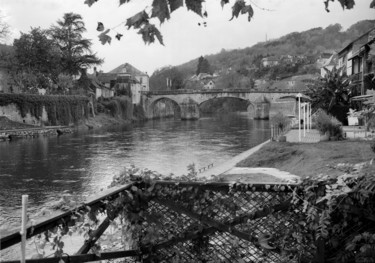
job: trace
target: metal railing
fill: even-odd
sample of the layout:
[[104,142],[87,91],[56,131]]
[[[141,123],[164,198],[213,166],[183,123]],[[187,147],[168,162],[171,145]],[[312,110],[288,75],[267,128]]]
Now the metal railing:
[[[236,184],[216,182],[192,182],[156,181],[154,188],[159,190],[158,194],[148,200],[147,208],[144,214],[144,222],[138,230],[137,240],[133,240],[134,246],[127,250],[105,251],[94,254],[87,254],[111,223],[109,212],[105,211],[107,218],[96,228],[75,255],[62,254],[60,257],[25,260],[29,262],[85,262],[108,259],[127,258],[129,262],[140,262],[144,259],[152,257],[157,258],[157,262],[279,262],[298,262],[295,241],[287,242],[281,239],[282,235],[293,227],[302,210],[290,209],[290,203],[295,185],[271,184]],[[31,227],[27,228],[27,239],[58,227],[71,227],[72,215],[88,209],[105,208],[105,204],[127,192],[135,193],[134,186],[138,189],[149,189],[150,185],[142,183],[131,183],[102,193],[99,197],[94,198],[76,208]],[[0,246],[2,250],[20,242],[21,238],[20,233],[14,233],[0,239]],[[151,229],[157,229],[157,242],[150,243],[147,238]],[[313,245],[305,257],[313,259],[316,251]],[[179,197],[171,196],[172,192],[181,193]],[[20,261],[3,261],[3,263],[14,263]],[[185,198],[193,195],[195,198]],[[286,256],[285,251],[291,252]]]

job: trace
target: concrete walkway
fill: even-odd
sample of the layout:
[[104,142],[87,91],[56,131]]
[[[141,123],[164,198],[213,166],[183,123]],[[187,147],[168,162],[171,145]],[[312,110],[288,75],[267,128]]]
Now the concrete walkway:
[[228,182],[256,183],[261,184],[278,184],[283,183],[294,184],[299,182],[299,176],[293,175],[287,172],[281,171],[275,168],[255,167],[256,168],[248,167],[235,167],[237,163],[245,159],[256,152],[265,145],[271,141],[269,140],[252,148],[238,155],[218,166],[210,169],[198,175],[198,177],[204,177],[209,179],[212,175],[220,177],[223,181]]

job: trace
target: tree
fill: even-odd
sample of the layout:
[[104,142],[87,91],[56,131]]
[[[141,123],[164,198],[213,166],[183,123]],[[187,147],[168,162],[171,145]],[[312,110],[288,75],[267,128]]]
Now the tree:
[[[202,0],[153,0],[152,6],[149,14],[146,10],[149,10],[149,7],[145,7],[145,9],[131,17],[127,19],[125,24],[128,30],[132,28],[138,31],[145,43],[148,44],[152,43],[157,39],[163,46],[163,36],[154,24],[150,23],[150,19],[155,17],[159,19],[161,24],[162,23],[170,19],[170,14],[179,8],[183,7],[197,14],[202,17],[207,17],[208,15],[203,4],[206,1]],[[232,7],[232,17],[230,20],[237,18],[241,14],[246,14],[250,22],[254,14],[253,6],[244,0],[236,0]],[[102,23],[97,27],[98,31],[103,31],[99,36],[99,38],[103,44],[110,43],[112,38],[109,34],[110,29],[105,29],[103,24]],[[355,0],[337,0],[335,1],[340,3],[343,9],[352,9],[355,4]],[[330,2],[336,2],[333,0],[324,0],[325,10],[329,13],[329,6]],[[91,7],[97,0],[85,0],[84,3]],[[228,0],[221,0],[220,2],[223,7],[230,2]],[[120,6],[131,1],[129,0],[119,0]],[[370,8],[375,8],[375,0],[370,0]],[[122,35],[118,34],[115,36],[119,41]],[[251,0],[248,1],[252,3]]]
[[103,63],[103,60],[98,58],[96,54],[92,54],[91,47],[92,44],[90,40],[82,37],[82,35],[86,30],[85,25],[82,19],[81,15],[73,13],[65,13],[62,20],[58,20],[56,25],[51,27],[49,31],[51,35],[58,45],[61,51],[62,57],[61,62],[62,72],[71,76],[79,75],[83,70],[94,65],[99,65]]
[[326,74],[324,78],[318,82],[314,84],[308,86],[308,92],[306,93],[312,100],[312,107],[315,109],[322,109],[338,118],[340,121],[344,121],[341,115],[343,114],[338,115],[336,108],[349,108],[350,102],[350,98],[356,95],[356,91],[351,89],[349,85],[350,80],[345,73],[344,68],[342,67],[338,69],[335,67],[331,70],[324,68],[326,70]]
[[210,64],[209,63],[207,59],[202,56],[198,59],[197,71],[196,69],[196,75],[199,75],[201,73],[205,73],[210,74],[212,73]]
[[14,70],[12,70],[13,78],[19,86],[25,90],[31,88],[44,88],[48,89],[52,83],[57,81],[60,70],[61,53],[58,47],[54,41],[48,37],[47,31],[39,28],[32,28],[30,33],[22,33],[20,38],[14,40],[14,58],[11,63]]

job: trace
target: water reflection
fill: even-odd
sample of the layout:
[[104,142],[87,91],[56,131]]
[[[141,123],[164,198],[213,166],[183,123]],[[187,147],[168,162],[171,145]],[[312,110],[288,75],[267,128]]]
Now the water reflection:
[[102,188],[106,188],[114,175],[119,173],[124,167],[133,164],[138,167],[145,167],[166,174],[172,173],[177,174],[185,174],[187,165],[195,162],[197,169],[212,163],[216,165],[232,157],[269,138],[269,121],[253,121],[243,114],[222,114],[224,115],[203,117],[197,121],[182,121],[171,119],[150,121],[133,127],[127,126],[55,137],[13,141],[9,143],[0,143],[0,226],[6,221],[13,223],[17,221],[19,216],[18,210],[21,205],[21,194],[29,194],[31,212],[43,206],[51,199],[58,199],[63,191],[67,190],[84,195],[90,195]]

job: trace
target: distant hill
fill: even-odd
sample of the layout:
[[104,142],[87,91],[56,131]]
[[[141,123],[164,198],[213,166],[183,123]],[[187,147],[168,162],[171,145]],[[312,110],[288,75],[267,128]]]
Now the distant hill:
[[[330,25],[324,29],[320,27],[301,32],[294,32],[273,40],[265,42],[260,42],[251,47],[242,49],[228,50],[223,49],[220,53],[206,56],[205,57],[211,65],[211,69],[220,76],[216,81],[216,88],[237,88],[251,87],[256,79],[281,79],[295,75],[306,74],[311,74],[319,72],[315,64],[316,60],[324,53],[332,53],[340,50],[353,40],[366,32],[375,26],[375,20],[364,20],[354,24],[345,31],[342,30],[342,26],[339,24]],[[150,86],[152,90],[157,90],[166,89],[166,78],[172,79],[172,85],[171,89],[176,89],[185,88],[186,80],[194,75],[197,69],[198,57],[181,65],[173,67],[169,66],[161,69],[154,72],[150,79]],[[262,59],[266,57],[274,56],[279,58],[287,55],[297,58],[302,58],[291,63],[282,63],[278,66],[269,68],[262,67]]]

